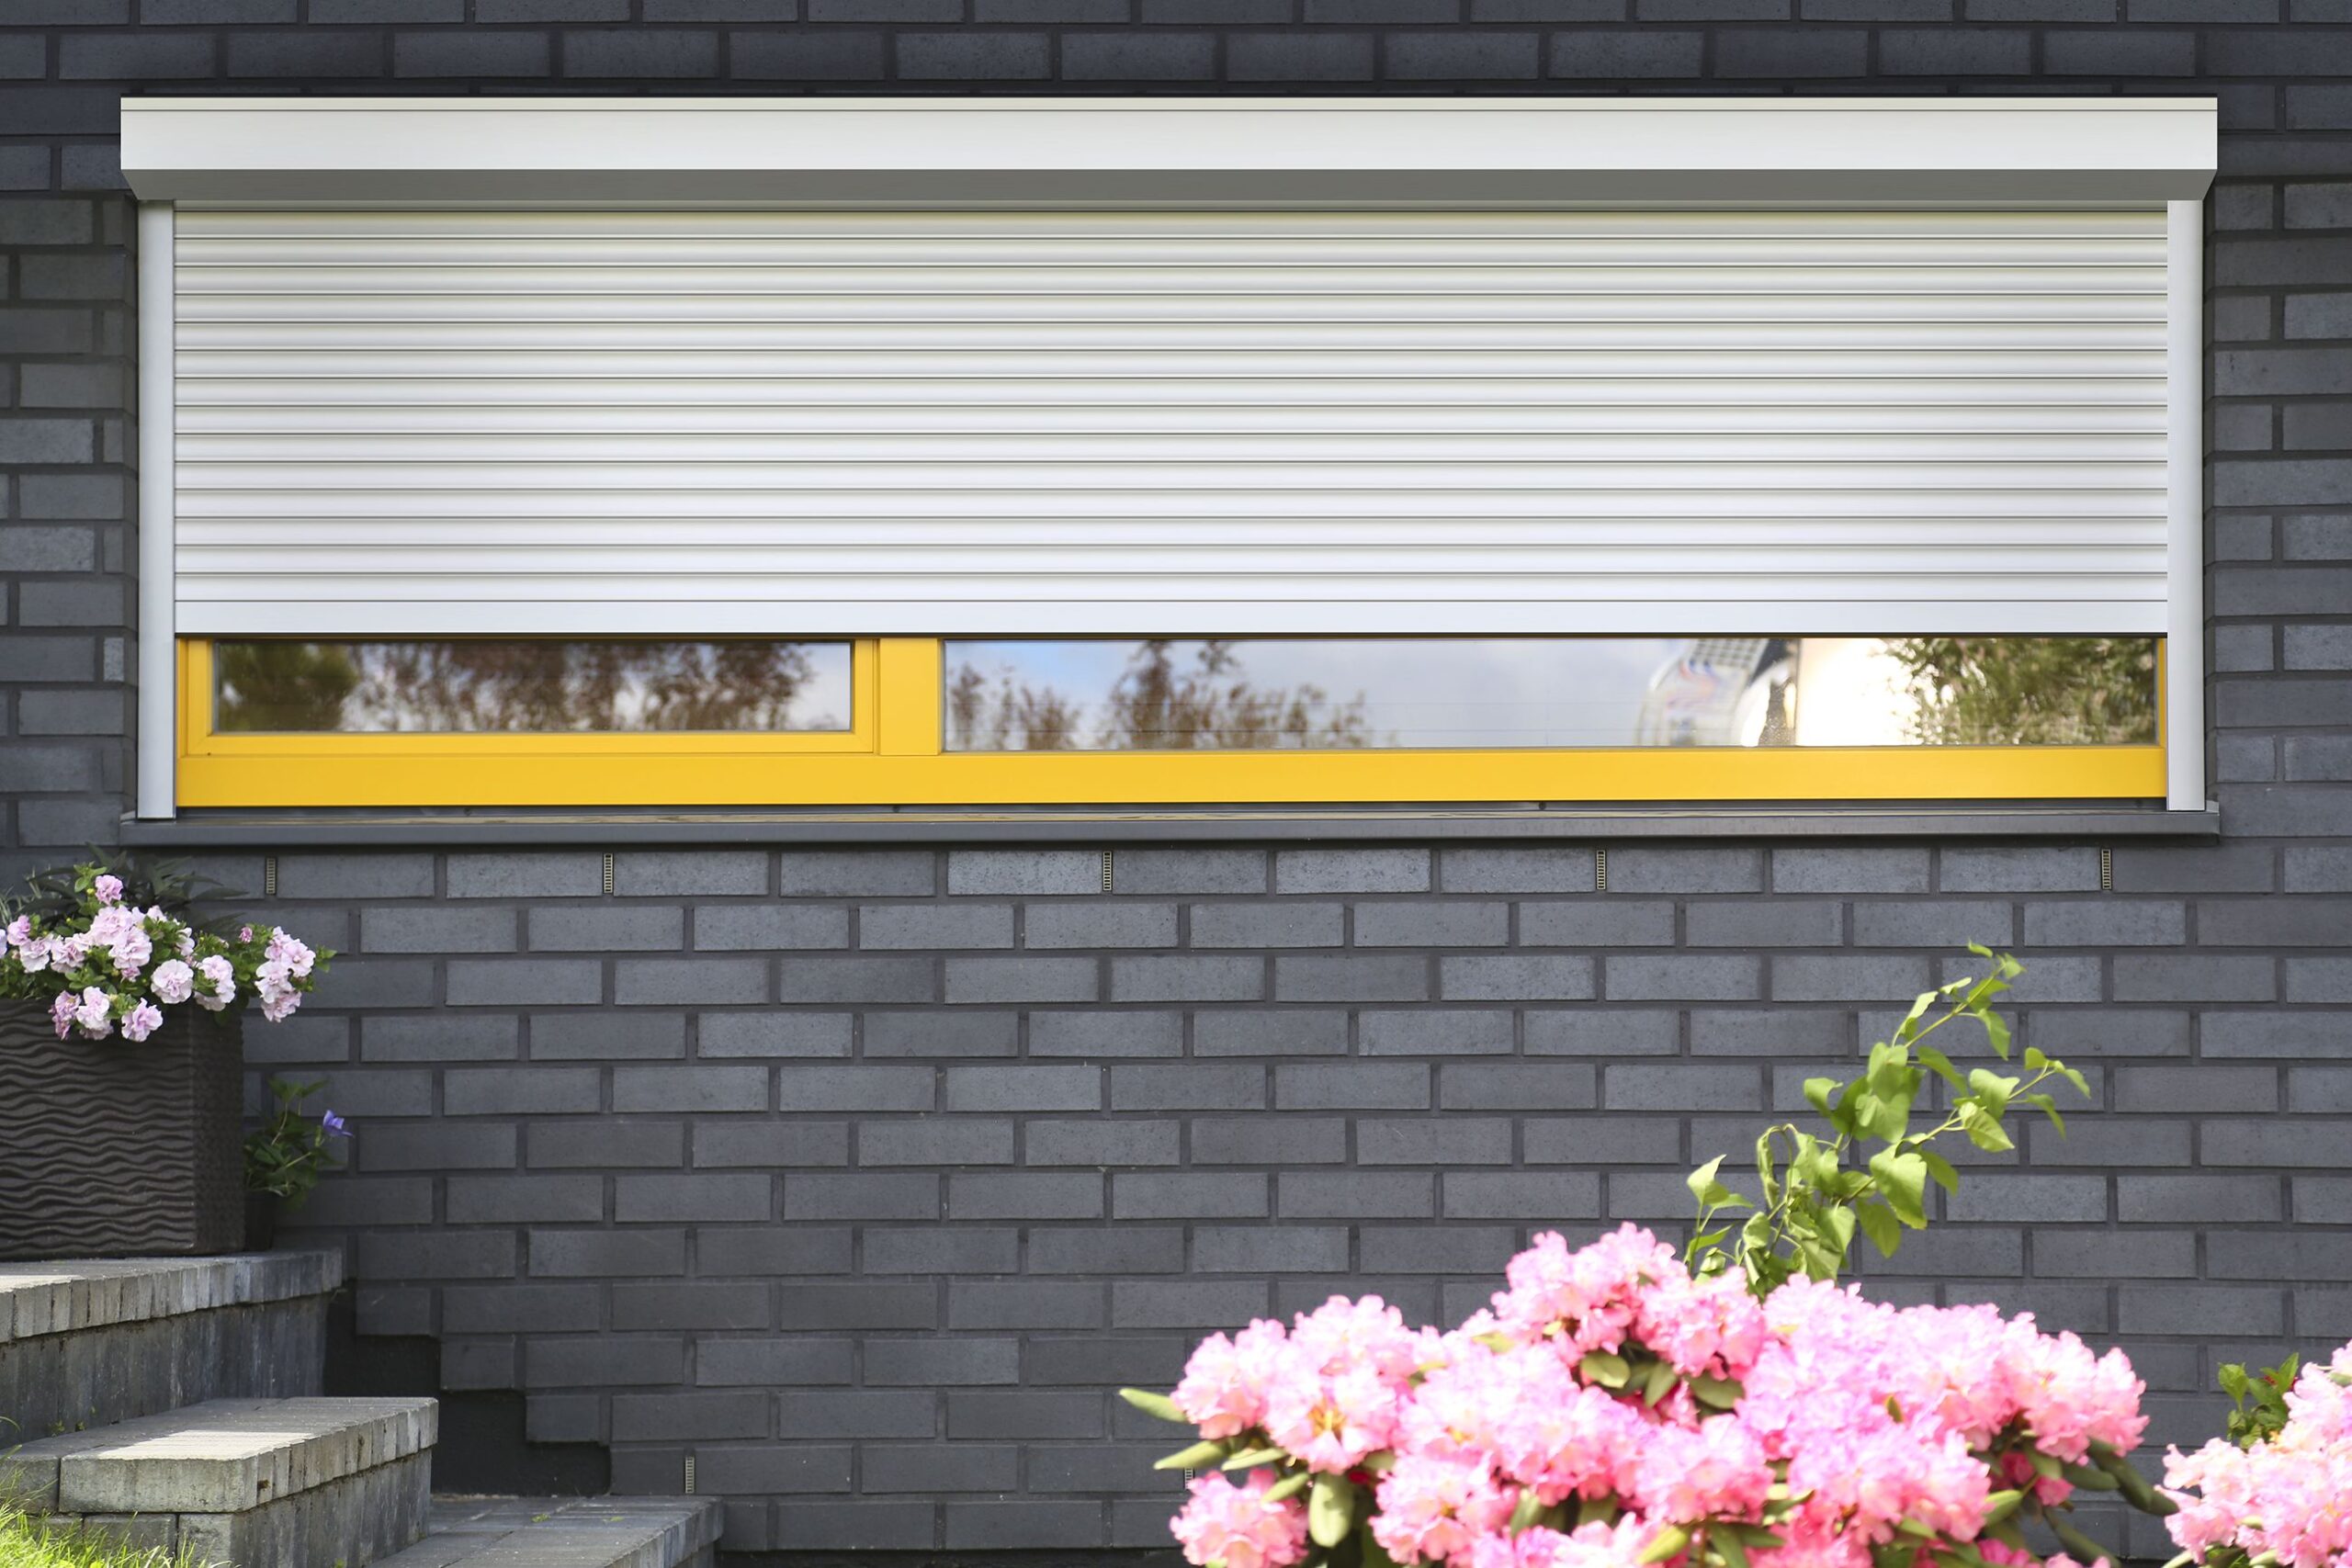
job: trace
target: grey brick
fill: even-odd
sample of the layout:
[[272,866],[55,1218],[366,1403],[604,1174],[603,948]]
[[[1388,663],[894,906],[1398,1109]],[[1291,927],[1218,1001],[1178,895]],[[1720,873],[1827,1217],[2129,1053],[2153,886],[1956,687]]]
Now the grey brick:
[[1441,993],[1449,999],[1567,1001],[1589,999],[1594,996],[1594,962],[1589,957],[1525,953],[1450,956],[1440,959]]
[[937,1443],[915,1445],[876,1444],[863,1449],[865,1491],[871,1492],[1013,1492],[1019,1489],[1019,1462],[1023,1450],[1017,1447]]
[[694,1382],[706,1387],[754,1387],[779,1382],[822,1384],[852,1381],[852,1343],[847,1340],[818,1340],[796,1336],[788,1340],[724,1340],[720,1337],[699,1337],[694,1344]]
[[864,1374],[868,1386],[907,1385],[923,1387],[1014,1383],[1019,1378],[1019,1342],[1013,1339],[961,1337],[912,1339],[870,1338],[864,1343]]
[[1022,942],[1029,948],[1166,947],[1176,944],[1178,923],[1175,905],[1097,902],[1087,904],[1038,904],[1028,907],[1023,914]]
[[1526,946],[1601,947],[1611,946],[1671,946],[1675,941],[1675,905],[1664,900],[1645,900],[1615,897],[1566,900],[1529,901],[1519,906],[1520,942]]
[[1227,79],[1238,82],[1267,81],[1365,81],[1374,75],[1374,52],[1371,39],[1361,35],[1236,34],[1227,39]]
[[1012,1273],[1019,1268],[1020,1238],[1017,1229],[955,1225],[915,1228],[867,1226],[865,1235],[865,1268],[867,1274]]
[[1209,1111],[1261,1109],[1265,1104],[1266,1077],[1264,1068],[1251,1064],[1187,1064],[1180,1065],[1123,1065],[1109,1068],[1110,1110],[1130,1111],[1201,1110]]
[[1548,1063],[1485,1064],[1449,1063],[1439,1070],[1440,1108],[1450,1111],[1532,1111],[1593,1109],[1597,1103],[1597,1069],[1585,1065]]
[[207,33],[67,33],[59,39],[58,74],[62,79],[104,79],[140,82],[210,76],[215,71],[214,36]]
[[1598,1008],[1530,1010],[1523,1015],[1523,1050],[1531,1056],[1583,1055],[1651,1055],[1674,1054],[1678,1048],[1679,1024],[1674,1011]]
[[841,1167],[848,1164],[848,1125],[843,1122],[812,1122],[797,1119],[775,1122],[730,1118],[723,1122],[701,1121],[693,1125],[693,1163],[700,1168]]
[[[684,1056],[684,1015],[596,1011],[531,1015],[531,1054],[535,1059],[676,1060]],[[703,1021],[707,1028],[724,1016],[713,1014]]]
[[[1102,1177],[1095,1173],[1020,1172],[951,1175],[948,1185],[948,1213],[956,1220],[1062,1220],[1100,1218],[1103,1212]],[[1131,1179],[1125,1176],[1114,1178],[1114,1182]]]
[[936,1091],[935,1071],[924,1066],[786,1066],[777,1069],[778,1102],[784,1111],[796,1112],[927,1111],[933,1108]]
[[356,1145],[359,1168],[371,1172],[414,1170],[445,1171],[512,1168],[516,1163],[517,1134],[512,1123],[468,1122],[447,1123],[394,1122],[369,1127],[368,1138]]
[[2045,1277],[2093,1279],[2195,1279],[2197,1272],[2194,1233],[2135,1231],[2115,1233],[2073,1232],[2035,1239],[2034,1273]]
[[[950,1003],[1040,1002],[1093,1001],[1101,993],[1099,961],[1091,956],[1019,956],[982,958],[950,957],[944,963],[944,998]],[[1157,999],[1119,998],[1114,987],[1114,999]]]
[[858,1142],[858,1162],[862,1167],[1012,1165],[1015,1158],[1014,1123],[1007,1119],[933,1119],[902,1122],[869,1121],[860,1125]]
[[1771,960],[1771,989],[1774,1001],[1898,1000],[1928,989],[1932,979],[1923,958],[1886,954],[1776,954]]
[[1368,902],[1355,906],[1354,940],[1358,946],[1500,946],[1509,940],[1510,908],[1506,903],[1487,901],[1417,902]]
[[845,1492],[849,1485],[851,1450],[845,1446],[795,1443],[786,1445],[763,1444],[752,1447],[696,1446],[700,1463],[698,1479],[706,1481],[714,1493],[774,1495],[778,1494]]
[[2200,1162],[2209,1167],[2255,1167],[2323,1168],[2340,1167],[2346,1132],[2345,1125],[2311,1120],[2268,1121],[2207,1119],[2199,1129]]
[[2031,68],[2031,36],[2028,31],[1972,28],[1966,31],[1934,29],[1889,29],[1879,35],[1879,69],[1888,75],[2014,76],[2029,74]]
[[1050,37],[1043,33],[899,33],[895,39],[897,68],[901,80],[1040,80],[1050,75]]
[[858,921],[858,945],[869,949],[967,948],[1010,948],[1013,942],[1013,907],[1008,904],[913,904],[861,906]]
[[779,997],[786,1002],[835,1003],[914,1003],[934,1001],[937,985],[933,959],[910,956],[838,957],[787,954],[779,961]]
[[[2203,899],[2197,905],[2198,936],[2201,943],[2215,945],[2251,945],[2270,948],[2337,945],[2352,914],[2352,900],[2276,897],[2256,899]],[[2290,992],[2294,990],[2295,964],[2290,964]]]
[[1736,848],[1660,848],[1635,845],[1614,850],[1610,858],[1609,879],[1611,893],[1757,892],[1763,887],[1763,860],[1759,851]]
[[1430,887],[1430,852],[1420,849],[1306,849],[1277,852],[1274,865],[1274,891],[1279,894],[1317,894],[1421,892]]
[[[505,1333],[527,1330],[538,1335],[594,1331],[601,1324],[603,1292],[594,1285],[535,1285],[504,1280],[489,1286],[447,1286],[441,1292],[444,1328],[450,1333]],[[565,1345],[568,1341],[538,1341],[549,1345]]]
[[614,949],[642,952],[677,949],[684,945],[684,913],[682,908],[611,905],[587,906],[553,905],[529,908],[526,923],[530,945],[534,950],[579,952]]
[[1393,1218],[1425,1217],[1434,1213],[1434,1176],[1419,1172],[1358,1170],[1319,1172],[1285,1170],[1277,1177],[1279,1211],[1284,1218]]
[[1269,891],[1269,855],[1263,851],[1205,849],[1122,849],[1114,853],[1114,891],[1125,895],[1218,895],[1258,894]]
[[1419,1009],[1412,1010],[1366,1010],[1359,1019],[1360,1046],[1366,1056],[1418,1055],[1507,1055],[1513,1050],[1516,1032],[1514,1017],[1507,1010],[1463,1009]]
[[670,1440],[764,1438],[770,1435],[767,1395],[754,1393],[619,1393],[612,1399],[612,1434],[616,1443]]
[[1589,893],[1594,886],[1594,854],[1589,849],[1514,848],[1450,848],[1441,854],[1440,872],[1445,891],[1452,893],[1509,893],[1513,894]]
[[1171,1166],[1180,1162],[1179,1130],[1177,1122],[1117,1120],[1032,1120],[1025,1124],[1023,1163],[1032,1166]]
[[1791,899],[1691,902],[1685,912],[1688,944],[1696,947],[1836,946],[1842,940],[1843,910],[1838,903]]
[[801,1438],[933,1438],[939,1425],[938,1396],[924,1391],[842,1391],[834,1392],[783,1393],[776,1396],[780,1428]]
[[1206,1328],[1216,1325],[1241,1322],[1266,1312],[1268,1291],[1261,1281],[1184,1280],[1177,1281],[1113,1281],[1111,1322],[1114,1327]]
[[[470,1177],[452,1175],[447,1179],[447,1221],[452,1224],[594,1223],[604,1218],[603,1180],[596,1175]],[[514,1324],[513,1327],[537,1326],[530,1324]]]
[[1091,1066],[956,1066],[946,1069],[944,1107],[950,1111],[1092,1111],[1101,1107],[1103,1090],[1103,1071]]
[[1264,1174],[1242,1172],[1121,1172],[1112,1176],[1112,1217],[1120,1221],[1262,1217],[1268,1213],[1268,1179]]
[[335,77],[371,79],[381,76],[385,56],[381,39],[367,35],[308,35],[297,32],[227,33],[226,75],[232,77]]
[[517,899],[601,896],[603,884],[601,857],[587,853],[502,852],[493,854],[454,853],[447,859],[447,891],[451,897],[495,897]]
[[1337,1010],[1286,1008],[1275,1010],[1217,1010],[1198,1012],[1194,1018],[1193,1053],[1202,1057],[1344,1055],[1347,1049],[1348,1014]]
[[2095,848],[2038,847],[2027,848],[1943,848],[1939,852],[1939,888],[1945,892],[2013,892],[2036,893],[2098,890],[2099,885],[2098,855]]
[[2118,1293],[2118,1326],[2128,1334],[2236,1335],[2275,1337],[2284,1333],[2284,1293],[2278,1290],[2174,1284],[2162,1287],[2123,1287]]
[[1347,1270],[1350,1252],[1349,1233],[1345,1227],[1204,1226],[1196,1227],[1193,1257],[1195,1269],[1205,1273],[1342,1273]]
[[[1066,79],[1118,82],[1211,80],[1216,74],[1216,40],[1208,35],[1169,34],[1070,33],[1061,39],[1061,73]],[[1113,20],[1125,20],[1125,0],[1111,0],[1118,14]]]
[[[1448,1220],[1523,1220],[1551,1223],[1572,1218],[1596,1218],[1600,1213],[1600,1177],[1585,1172],[1485,1172],[1452,1171],[1443,1178],[1442,1213]],[[1368,1247],[1366,1268],[1373,1267]],[[1393,1261],[1385,1267],[1401,1267]]]
[[1430,1068],[1419,1063],[1364,1063],[1339,1064],[1284,1064],[1275,1068],[1275,1104],[1280,1111],[1358,1109],[1425,1110],[1430,1105]]
[[372,1016],[361,1020],[361,1060],[371,1062],[505,1060],[518,1055],[519,1032],[516,1019],[500,1016],[437,1013],[420,1017]]
[[786,851],[781,857],[781,889],[786,897],[928,897],[938,891],[936,856],[927,851],[869,851],[812,852]]
[[470,28],[461,32],[401,33],[393,39],[393,73],[399,77],[541,78],[552,73],[552,45],[549,34],[533,31],[496,31]]
[[508,1280],[515,1274],[515,1240],[511,1232],[365,1232],[357,1238],[356,1256],[358,1270],[364,1278],[408,1280]]
[[535,1123],[526,1128],[527,1164],[535,1168],[624,1168],[645,1167],[674,1168],[684,1159],[684,1132],[682,1123],[607,1118],[594,1122]]
[[615,1179],[616,1218],[622,1223],[667,1222],[755,1222],[772,1218],[773,1182],[766,1175],[714,1173],[624,1175]]
[[715,32],[638,28],[625,32],[573,31],[562,35],[562,70],[568,77],[675,78],[707,78],[718,73],[718,39]]
[[428,854],[301,854],[278,857],[278,895],[288,899],[428,897],[434,893],[434,863]]
[[689,1067],[669,1066],[620,1066],[613,1069],[612,1109],[618,1112],[669,1111],[763,1111],[768,1108],[768,1068],[756,1066],[696,1066]]
[[2119,1184],[2117,1218],[2127,1224],[2153,1222],[2177,1224],[2224,1224],[2275,1221],[2283,1213],[2282,1182],[2278,1176],[2265,1175],[2137,1175]]
[[942,1216],[938,1176],[928,1172],[856,1173],[806,1172],[787,1175],[784,1189],[784,1217],[788,1221],[810,1220],[826,1221],[869,1220],[929,1221]]
[[1385,39],[1385,73],[1390,80],[1503,80],[1533,78],[1537,73],[1538,37],[1532,33],[1397,33]]
[[731,73],[740,80],[875,81],[885,76],[885,35],[878,32],[825,32],[814,33],[736,32],[729,35],[729,56]]
[[1289,1113],[1245,1118],[1203,1118],[1191,1122],[1192,1159],[1197,1165],[1266,1165],[1279,1168],[1342,1163],[1347,1159],[1348,1124],[1343,1119],[1303,1117]]
[[1364,1118],[1357,1122],[1357,1156],[1363,1165],[1435,1165],[1444,1167],[1509,1164],[1511,1158],[1511,1126],[1508,1120],[1451,1118],[1438,1119]]
[[533,1276],[590,1279],[641,1277],[682,1278],[684,1272],[685,1238],[683,1230],[534,1230],[528,1233],[529,1271]]
[[1109,998],[1115,1002],[1201,1001],[1255,1001],[1266,995],[1265,962],[1255,955],[1164,954],[1160,955],[1116,955],[1112,958]]
[[867,1013],[864,1021],[862,1054],[868,1058],[921,1057],[1011,1057],[1018,1053],[1018,1014],[1012,1012],[944,1012],[929,1010]]
[[1275,958],[1274,996],[1281,1001],[1387,1001],[1421,1000],[1430,995],[1430,963],[1426,958],[1409,954],[1283,954]]
[[444,1076],[444,1107],[448,1115],[595,1113],[601,1107],[601,1087],[598,1069],[563,1067],[537,1064],[527,1066],[447,1070]]
[[1029,1015],[1029,1053],[1034,1056],[1073,1056],[1091,1058],[1176,1056],[1182,1054],[1182,1016],[1180,1012],[1122,1010],[1037,1010]]
[[1930,900],[1857,900],[1851,908],[1852,939],[1856,946],[1962,948],[1972,942],[1999,947],[2015,941],[2015,924],[2010,906],[2001,902],[1945,897]]
[[1022,850],[1014,851],[956,851],[948,854],[947,890],[952,896],[1002,895],[1019,896],[1100,894],[1101,890],[1101,857],[1098,852],[1080,850]]
[[2277,992],[2273,961],[2267,957],[2190,954],[2143,955],[2129,954],[2114,958],[2114,996],[2118,1001],[2256,1001],[2271,999]]
[[1762,960],[1749,955],[1611,955],[1602,960],[1603,986],[1611,1000],[1683,999],[1699,1000],[1741,1000],[1760,998],[1763,991]]
[[[948,1322],[955,1328],[1098,1329],[1107,1319],[1103,1288],[1095,1280],[955,1280],[950,1285]],[[1031,1384],[1094,1380],[1074,1375],[1082,1355],[1075,1353],[1057,1358],[1051,1370],[1037,1366],[1038,1342],[1031,1339],[1032,1363],[1025,1381]]]
[[1604,1070],[1601,1103],[1611,1111],[1759,1111],[1765,1109],[1761,1079],[1755,1074],[1727,1064],[1611,1064]]
[[1184,1231],[1179,1226],[1152,1227],[1124,1224],[1110,1228],[1038,1227],[1031,1231],[1028,1268],[1034,1275],[1085,1275],[1181,1272],[1184,1266]]
[[696,1023],[696,1055],[704,1059],[754,1057],[846,1057],[851,1054],[852,1021],[849,1014],[828,1012],[780,1012],[763,1010],[707,1012]]
[[[618,1005],[715,1005],[766,1002],[771,993],[771,968],[767,959],[745,957],[677,957],[673,958],[622,958],[614,964],[614,998]],[[453,964],[452,989],[456,987]]]
[[[2192,1066],[2132,1066],[2115,1068],[2109,1075],[2114,1085],[2114,1108],[2120,1111],[2171,1111],[2187,1112],[2272,1111],[2278,1109],[2279,1091],[2277,1070],[2265,1066],[2236,1066],[2207,1062]],[[2290,1072],[2290,1082],[2303,1077],[2305,1071],[2323,1072],[2324,1068]],[[2334,1107],[2299,1106],[2295,1109],[2337,1109]]]
[[1344,941],[1344,906],[1335,902],[1255,903],[1194,904],[1190,909],[1190,943],[1195,947],[1289,948],[1294,947],[1337,947]]

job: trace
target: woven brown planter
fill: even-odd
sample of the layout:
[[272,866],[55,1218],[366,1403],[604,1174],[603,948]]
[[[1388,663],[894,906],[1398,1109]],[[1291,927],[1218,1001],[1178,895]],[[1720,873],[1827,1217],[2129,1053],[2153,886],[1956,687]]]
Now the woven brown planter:
[[163,1027],[145,1042],[57,1040],[45,1003],[0,1001],[0,1259],[209,1254],[241,1250],[244,1227],[242,1157],[242,1026],[239,1012],[213,1016],[191,1006],[171,1008]]

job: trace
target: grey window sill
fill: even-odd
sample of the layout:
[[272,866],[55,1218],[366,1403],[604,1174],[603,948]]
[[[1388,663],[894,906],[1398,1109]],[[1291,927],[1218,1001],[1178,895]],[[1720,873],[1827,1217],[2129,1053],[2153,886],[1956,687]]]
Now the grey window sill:
[[1571,806],[1125,809],[551,812],[207,812],[164,820],[125,818],[119,838],[126,845],[164,849],[256,849],[763,844],[1191,843],[1692,840],[2016,839],[2211,840],[2222,832],[2219,807],[2183,812],[2079,804],[1928,807],[1906,803],[1899,807],[1787,806],[1689,808]]

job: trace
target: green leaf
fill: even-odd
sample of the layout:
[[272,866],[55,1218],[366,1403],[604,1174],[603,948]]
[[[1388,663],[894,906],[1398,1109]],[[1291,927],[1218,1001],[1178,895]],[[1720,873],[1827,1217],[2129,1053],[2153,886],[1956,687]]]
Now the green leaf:
[[1979,1067],[1972,1070],[1968,1075],[1971,1089],[1985,1113],[1997,1120],[2005,1113],[2010,1098],[2018,1086],[2018,1079]]
[[1668,1393],[1679,1377],[1672,1366],[1661,1360],[1653,1364],[1647,1371],[1642,1399],[1643,1404],[1653,1407]]
[[1727,1188],[1716,1177],[1725,1156],[1719,1155],[1692,1171],[1686,1179],[1686,1185],[1700,1203],[1712,1207],[1733,1205],[1746,1206],[1747,1201]]
[[1959,1188],[1958,1171],[1943,1156],[1921,1146],[1915,1151],[1926,1164],[1930,1176],[1948,1194],[1956,1193]]
[[1507,1530],[1509,1534],[1516,1536],[1534,1525],[1544,1512],[1544,1506],[1537,1493],[1532,1489],[1521,1493],[1508,1522]]
[[1962,1128],[1977,1147],[1987,1152],[2006,1152],[2014,1148],[2014,1143],[1997,1122],[1990,1118],[1973,1101],[1966,1101],[1957,1109]]
[[2065,1134],[2065,1125],[2064,1118],[2058,1110],[2053,1097],[2046,1093],[2033,1093],[2023,1097],[2024,1102],[2042,1111],[2063,1138]]
[[1265,1447],[1237,1453],[1220,1467],[1227,1470],[1243,1470],[1284,1463],[1292,1457],[1281,1447]]
[[2234,1400],[2244,1400],[2248,1390],[2249,1380],[2244,1364],[2224,1364],[2219,1369],[2218,1377],[2222,1390]]
[[1659,1532],[1639,1556],[1636,1562],[1645,1565],[1661,1563],[1680,1553],[1689,1545],[1689,1537],[1686,1531],[1677,1527],[1668,1526]]
[[2117,1491],[2120,1486],[2118,1479],[2107,1470],[2068,1462],[2063,1463],[2061,1472],[2064,1479],[2079,1489],[2092,1491]]
[[1368,1520],[1358,1532],[1360,1568],[1398,1568],[1396,1561],[1376,1540]]
[[1832,1114],[1832,1097],[1842,1088],[1838,1081],[1827,1077],[1814,1077],[1804,1080],[1803,1087],[1804,1097],[1818,1112],[1826,1117]]
[[1924,1229],[1928,1222],[1924,1205],[1929,1169],[1926,1161],[1918,1153],[1889,1148],[1871,1156],[1869,1168],[1894,1216],[1911,1229]]
[[1308,1504],[1309,1536],[1317,1545],[1335,1548],[1345,1540],[1353,1525],[1355,1487],[1340,1476],[1320,1473],[1314,1478]]
[[1227,1451],[1226,1443],[1211,1440],[1197,1443],[1156,1461],[1155,1470],[1188,1470],[1204,1468],[1223,1459]]
[[1125,1388],[1119,1391],[1121,1397],[1133,1406],[1155,1417],[1176,1424],[1191,1425],[1189,1421],[1168,1396],[1137,1389]]
[[1922,1045],[1917,1048],[1917,1054],[1922,1062],[1955,1089],[1962,1088],[1965,1080],[1943,1053],[1932,1047]]
[[1734,1380],[1702,1374],[1690,1380],[1694,1398],[1701,1404],[1715,1410],[1727,1411],[1734,1408],[1744,1393],[1743,1384]]
[[1590,1352],[1579,1360],[1578,1371],[1584,1381],[1611,1390],[1623,1390],[1631,1377],[1631,1368],[1623,1357],[1603,1352]]
[[1988,1526],[2008,1517],[2017,1511],[2023,1499],[2023,1492],[2017,1488],[1994,1492],[1988,1495],[1984,1519]]
[[1749,1560],[1745,1547],[1736,1533],[1725,1530],[1711,1529],[1708,1534],[1708,1543],[1729,1568],[1750,1568]]
[[2112,1562],[2119,1554],[2110,1551],[2059,1517],[2045,1516],[2047,1523],[2067,1551],[2084,1564],[2092,1564],[2103,1558]]
[[2086,1099],[2091,1096],[2086,1078],[2081,1072],[2073,1068],[2060,1066],[2059,1070],[2062,1076]]
[[1307,1487],[1315,1478],[1310,1473],[1301,1472],[1287,1477],[1273,1483],[1266,1492],[1267,1500],[1279,1502],[1295,1495]]
[[1877,1201],[1868,1201],[1857,1206],[1855,1213],[1862,1232],[1883,1257],[1893,1257],[1901,1244],[1902,1226],[1886,1204]]

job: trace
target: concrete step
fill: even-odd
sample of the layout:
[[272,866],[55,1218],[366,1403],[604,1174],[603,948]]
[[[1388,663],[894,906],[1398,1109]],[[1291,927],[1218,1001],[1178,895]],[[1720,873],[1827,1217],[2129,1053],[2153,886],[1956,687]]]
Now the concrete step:
[[437,1496],[433,1499],[430,1530],[424,1540],[393,1557],[379,1561],[376,1568],[710,1568],[721,1522],[718,1499],[692,1497],[604,1497],[530,1498]]
[[37,1439],[0,1456],[0,1489],[22,1497],[27,1506],[75,1518],[125,1536],[138,1544],[162,1546],[240,1568],[318,1568],[339,1562],[352,1568],[404,1549],[423,1536],[430,1492],[430,1450],[436,1435],[437,1402],[424,1398],[222,1399],[95,1429]]
[[209,1258],[126,1258],[0,1264],[0,1441],[38,1438],[164,1412],[212,1398],[314,1395],[322,1374],[326,1303],[344,1280],[343,1259],[337,1251],[289,1251]]

